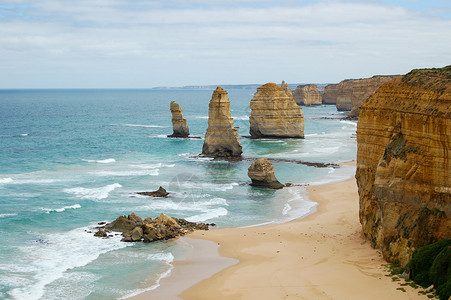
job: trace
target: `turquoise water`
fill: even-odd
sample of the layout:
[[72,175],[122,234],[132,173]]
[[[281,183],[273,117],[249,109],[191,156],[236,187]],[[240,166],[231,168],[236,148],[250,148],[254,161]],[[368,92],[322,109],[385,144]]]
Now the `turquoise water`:
[[[88,231],[100,221],[110,221],[119,216],[135,212],[143,217],[157,217],[161,212],[193,221],[214,222],[220,227],[238,227],[274,222],[282,222],[308,214],[315,209],[315,203],[309,201],[302,185],[275,191],[249,187],[247,173],[251,161],[231,162],[213,161],[195,156],[201,152],[203,140],[166,138],[172,131],[169,103],[174,100],[180,104],[193,136],[203,137],[207,128],[208,104],[213,91],[207,90],[2,90],[0,94],[0,210],[0,298],[13,299],[110,299],[130,295],[152,285],[156,286],[159,278],[170,271],[172,259],[183,252],[183,248],[173,241],[148,244],[121,243],[118,237],[106,240],[93,237]],[[344,115],[336,111],[334,106],[303,107],[305,118],[305,140],[253,140],[241,138],[245,157],[279,158],[315,162],[341,162],[356,159],[355,122],[338,119]],[[327,183],[353,176],[353,167],[319,168],[285,162],[275,162],[274,166],[279,180],[303,185]],[[249,103],[255,90],[230,90],[231,112],[241,136],[248,135]],[[157,199],[136,195],[138,191],[156,190],[161,185],[171,193],[171,198]]]

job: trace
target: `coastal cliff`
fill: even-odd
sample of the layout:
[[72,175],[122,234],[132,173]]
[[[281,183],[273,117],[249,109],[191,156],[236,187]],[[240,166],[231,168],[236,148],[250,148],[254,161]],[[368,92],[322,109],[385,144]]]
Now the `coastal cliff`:
[[209,113],[208,126],[203,147],[202,154],[211,157],[221,157],[226,158],[241,157],[242,149],[237,130],[234,126],[233,120],[230,111],[230,101],[225,90],[220,87],[217,87],[212,96],[209,106]]
[[330,84],[326,86],[325,86],[323,95],[322,96],[322,103],[325,104],[336,104],[337,102],[337,96],[338,88],[338,84]]
[[281,86],[284,90],[287,95],[290,99],[294,99],[292,91],[289,87],[287,83],[284,81],[282,81]]
[[250,103],[251,115],[249,119],[250,125],[250,135],[254,138],[304,138],[304,118],[302,108],[297,105],[293,100],[289,98],[283,88],[274,83],[268,83],[256,89],[257,91]]
[[321,105],[322,103],[322,98],[320,93],[319,93],[317,85],[313,84],[310,84],[306,85],[301,85],[297,86],[294,92],[293,96],[296,103],[300,105],[310,106],[315,105]]
[[400,76],[384,84],[360,108],[357,136],[358,147],[356,176],[360,201],[359,215],[364,234],[374,247],[379,248],[387,261],[404,265],[410,260],[413,250],[439,240],[451,238],[451,157],[449,152],[451,148],[451,66],[440,69],[414,70],[404,76]]
[[338,85],[337,90],[337,95],[336,106],[338,111],[351,111],[349,114],[350,117],[357,117],[358,115],[359,108],[370,96],[374,94],[379,87],[384,83],[389,81],[396,76],[374,76],[370,78],[358,79],[349,79],[341,81]]

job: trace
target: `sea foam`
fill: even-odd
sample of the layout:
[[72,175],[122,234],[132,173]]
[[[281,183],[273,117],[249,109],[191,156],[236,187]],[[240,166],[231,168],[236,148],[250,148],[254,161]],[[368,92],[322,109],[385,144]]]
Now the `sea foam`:
[[82,199],[99,200],[107,198],[110,195],[108,194],[117,188],[119,188],[123,186],[118,183],[114,183],[103,187],[97,188],[87,188],[79,187],[66,189],[62,190],[67,193],[73,194]]
[[81,205],[79,204],[74,204],[76,205],[67,206],[60,208],[52,209],[46,208],[42,208],[40,209],[44,211],[48,214],[52,213],[53,212],[63,212],[68,209],[77,209],[81,208]]

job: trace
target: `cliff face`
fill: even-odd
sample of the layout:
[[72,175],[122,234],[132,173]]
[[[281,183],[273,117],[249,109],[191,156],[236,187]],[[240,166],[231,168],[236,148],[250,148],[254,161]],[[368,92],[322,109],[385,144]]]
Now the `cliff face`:
[[408,262],[413,251],[419,247],[439,240],[451,239],[451,67],[441,69],[415,70],[404,76],[400,76],[382,85],[374,95],[360,107],[357,135],[358,148],[356,176],[360,200],[360,220],[364,233],[374,247],[380,248],[386,260],[404,265]]
[[359,108],[370,96],[374,94],[379,87],[384,83],[389,81],[396,76],[374,76],[370,78],[360,79],[350,79],[341,81],[338,85],[337,90],[337,97],[336,106],[338,111],[351,111],[349,116],[353,117],[357,117],[358,115]]
[[230,111],[230,102],[227,95],[228,93],[220,87],[217,87],[212,96],[209,106],[209,111],[208,128],[205,136],[205,140],[203,146],[202,154],[212,157],[240,157],[242,152],[242,147],[239,138],[237,130],[234,126]]
[[338,88],[338,84],[329,84],[324,88],[324,92],[322,96],[322,103],[325,104],[336,104],[337,102],[337,96]]
[[250,104],[251,111],[251,115],[249,119],[250,123],[250,135],[255,138],[266,137],[291,138],[304,138],[304,119],[302,109],[291,99],[287,96],[283,88],[274,83],[268,83],[258,88]]
[[289,87],[287,83],[284,82],[286,81],[282,81],[281,86],[284,90],[286,94],[290,99],[294,99],[293,96],[292,90]]
[[322,98],[320,93],[319,93],[317,85],[313,84],[310,84],[306,85],[301,85],[297,86],[294,92],[294,99],[297,104],[302,105],[308,106],[317,105],[321,105],[322,103]]
[[179,104],[174,101],[173,100],[170,104],[170,109],[172,114],[173,134],[169,136],[172,137],[188,137],[189,135],[189,130],[186,119],[182,117],[182,110]]

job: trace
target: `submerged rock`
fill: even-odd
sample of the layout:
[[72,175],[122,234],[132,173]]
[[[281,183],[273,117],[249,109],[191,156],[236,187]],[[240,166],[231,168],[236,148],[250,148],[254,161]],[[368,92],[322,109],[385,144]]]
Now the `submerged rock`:
[[250,125],[250,134],[252,138],[304,138],[304,120],[302,108],[297,105],[293,99],[289,98],[283,88],[274,83],[268,83],[258,88],[250,104],[251,111],[251,115],[249,119]]
[[190,222],[183,219],[172,218],[163,213],[158,217],[154,219],[148,218],[143,219],[134,213],[133,213],[128,216],[120,216],[114,221],[108,224],[104,228],[98,229],[100,230],[93,235],[100,237],[106,237],[108,232],[115,231],[122,232],[123,237],[120,241],[127,242],[136,242],[140,241],[149,242],[160,240],[165,240],[185,235],[187,233],[196,230],[208,230],[208,224]]
[[173,100],[170,104],[170,109],[172,114],[173,134],[168,136],[169,137],[177,137],[181,138],[190,136],[189,135],[189,130],[186,119],[182,117],[182,110],[179,104],[174,101]]
[[138,192],[137,194],[146,196],[157,197],[167,197],[169,194],[164,188],[160,186],[158,190],[150,192]]
[[230,102],[227,96],[227,91],[218,86],[212,96],[209,106],[209,111],[208,128],[206,133],[202,151],[203,155],[211,157],[230,158],[241,158],[242,149],[237,130],[234,126],[233,120],[230,111]]
[[248,170],[248,175],[252,181],[251,185],[258,187],[265,187],[275,189],[280,189],[285,186],[279,182],[275,176],[274,168],[272,164],[268,159],[260,158],[252,163]]

